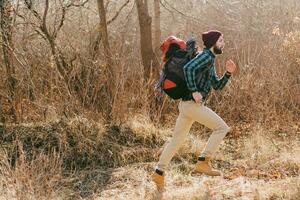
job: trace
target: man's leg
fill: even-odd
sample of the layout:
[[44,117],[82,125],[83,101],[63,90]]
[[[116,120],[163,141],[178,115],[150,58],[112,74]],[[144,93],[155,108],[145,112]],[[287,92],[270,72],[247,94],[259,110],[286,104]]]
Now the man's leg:
[[176,123],[174,131],[171,139],[167,144],[162,152],[158,163],[157,166],[158,169],[164,171],[167,167],[172,158],[184,142],[187,136],[192,125],[193,121],[192,119],[185,116],[184,114],[180,113],[176,121]]
[[221,117],[220,117],[213,111],[207,107],[199,104],[194,103],[193,107],[191,106],[190,106],[184,110],[188,116],[196,120],[196,121],[213,130],[213,132],[209,138],[207,143],[204,149],[198,159],[195,170],[204,173],[208,175],[215,176],[221,175],[221,173],[212,169],[209,164],[210,157],[216,152],[219,146],[223,139],[230,130],[228,126]]
[[171,139],[164,148],[161,155],[154,174],[152,176],[153,181],[156,183],[158,189],[163,189],[164,187],[164,172],[166,169],[172,158],[184,142],[188,134],[193,122],[193,119],[190,118],[186,116],[182,113],[182,104],[185,104],[185,102],[180,102],[179,107],[179,115],[176,121],[176,123],[173,134]]
[[205,157],[209,157],[213,155],[218,149],[220,144],[226,135],[230,130],[230,128],[224,121],[221,117],[220,117],[213,111],[209,108],[205,106],[203,106],[203,113],[205,113],[205,118],[207,118],[198,122],[201,123],[207,127],[213,130],[213,131],[208,140],[204,149],[201,153],[200,156]]
[[230,130],[230,128],[224,121],[221,117],[220,117],[213,111],[209,108],[205,106],[198,104],[194,103],[190,103],[194,105],[193,106],[183,107],[184,114],[189,117],[194,119],[201,124],[213,130],[213,132],[209,138],[207,143],[204,149],[201,154],[201,156],[212,156],[217,150],[219,146],[223,139]]

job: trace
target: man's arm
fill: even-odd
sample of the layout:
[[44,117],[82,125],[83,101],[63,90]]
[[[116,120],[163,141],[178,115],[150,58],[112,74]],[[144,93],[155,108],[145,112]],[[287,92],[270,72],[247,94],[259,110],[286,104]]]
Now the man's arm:
[[226,71],[224,75],[220,78],[217,76],[215,69],[215,67],[213,67],[212,85],[215,90],[219,90],[223,89],[226,84],[230,78],[231,75],[232,74]]
[[229,79],[232,73],[235,72],[236,68],[236,64],[230,59],[231,60],[226,61],[226,66],[225,64],[226,71],[222,78],[219,79],[216,73],[215,68],[214,66],[213,68],[213,72],[212,81],[212,85],[215,90],[220,90],[225,86]]
[[199,55],[187,63],[183,68],[184,74],[187,84],[188,89],[192,92],[194,92],[198,91],[198,89],[196,83],[196,71],[198,70],[202,70],[211,65],[213,61],[211,57],[209,55],[205,54],[199,54]]

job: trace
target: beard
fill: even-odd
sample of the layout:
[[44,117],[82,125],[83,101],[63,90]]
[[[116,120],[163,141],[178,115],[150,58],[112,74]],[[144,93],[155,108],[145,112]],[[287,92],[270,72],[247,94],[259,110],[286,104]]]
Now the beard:
[[222,49],[215,46],[213,48],[214,53],[218,55],[218,54],[222,54],[223,53]]

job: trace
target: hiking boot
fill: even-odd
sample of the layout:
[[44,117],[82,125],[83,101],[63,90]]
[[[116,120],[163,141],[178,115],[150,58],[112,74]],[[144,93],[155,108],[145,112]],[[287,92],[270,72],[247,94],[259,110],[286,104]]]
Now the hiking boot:
[[164,171],[162,171],[158,169],[156,169],[154,173],[152,175],[152,179],[153,181],[156,185],[158,190],[164,190],[165,182],[165,176],[163,172]]
[[221,172],[213,169],[210,165],[210,158],[208,157],[199,157],[194,169],[194,172],[199,173],[203,173],[209,176],[221,176]]

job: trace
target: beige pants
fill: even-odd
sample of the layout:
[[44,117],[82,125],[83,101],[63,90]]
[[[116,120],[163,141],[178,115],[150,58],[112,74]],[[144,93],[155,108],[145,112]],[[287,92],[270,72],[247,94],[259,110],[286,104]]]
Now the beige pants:
[[213,132],[209,138],[207,143],[204,149],[201,153],[201,156],[210,156],[216,152],[220,143],[221,143],[226,134],[231,130],[226,123],[213,111],[207,107],[201,104],[197,104],[193,101],[181,101],[178,106],[179,110],[179,115],[177,119],[175,127],[172,138],[167,144],[164,149],[161,155],[158,163],[157,168],[163,171],[166,170],[167,167],[172,158],[184,142],[194,121],[196,121],[205,126],[213,130]]

